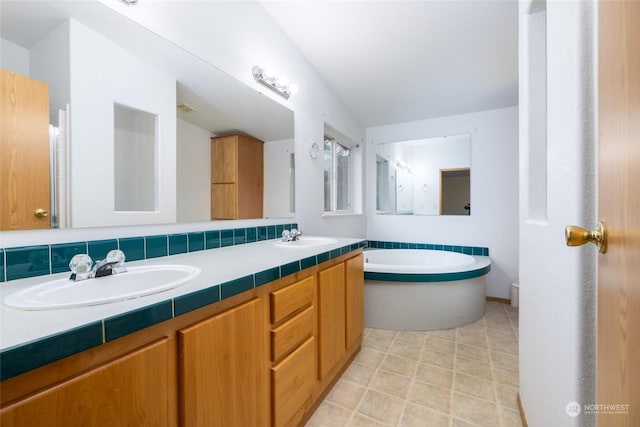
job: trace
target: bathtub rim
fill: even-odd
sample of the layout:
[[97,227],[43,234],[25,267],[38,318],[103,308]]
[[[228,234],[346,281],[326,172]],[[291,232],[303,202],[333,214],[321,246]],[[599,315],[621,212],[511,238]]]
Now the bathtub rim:
[[[451,271],[445,272],[424,272],[414,273],[379,271],[367,271],[367,263],[364,264],[364,275],[365,280],[369,280],[393,282],[412,282],[416,283],[425,282],[444,282],[470,279],[488,274],[491,270],[491,261],[489,256],[472,255],[464,254],[474,258],[476,263],[459,266],[452,266]],[[383,249],[388,250],[400,251],[404,249]],[[366,249],[365,252],[369,250],[374,251],[381,249]]]

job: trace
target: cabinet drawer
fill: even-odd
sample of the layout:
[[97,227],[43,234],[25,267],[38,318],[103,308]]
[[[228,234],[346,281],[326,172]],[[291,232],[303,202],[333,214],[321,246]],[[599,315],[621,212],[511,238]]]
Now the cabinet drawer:
[[313,307],[310,307],[305,310],[286,322],[271,331],[271,351],[272,361],[276,361],[289,352],[302,342],[312,335],[313,331]]
[[281,362],[271,369],[273,393],[272,407],[273,426],[298,425],[308,407],[307,400],[312,396],[315,385],[316,371],[316,357],[315,342],[312,336],[290,355]]
[[278,290],[270,294],[270,301],[271,323],[276,324],[297,311],[312,303],[314,282],[314,277],[312,276],[284,288]]

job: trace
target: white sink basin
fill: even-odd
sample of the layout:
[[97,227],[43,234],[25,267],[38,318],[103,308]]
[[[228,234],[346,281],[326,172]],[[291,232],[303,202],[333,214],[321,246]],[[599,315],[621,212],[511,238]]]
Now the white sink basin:
[[279,241],[274,242],[274,245],[281,247],[294,248],[308,248],[312,247],[325,246],[333,244],[337,242],[337,240],[333,238],[323,237],[312,237],[302,236],[296,241],[287,242]]
[[97,305],[136,298],[169,290],[185,284],[191,281],[201,273],[200,268],[184,265],[153,265],[149,266],[127,267],[127,272],[114,275],[80,281],[73,281],[67,278],[58,279],[35,285],[7,296],[4,300],[6,306],[27,310],[48,310]]

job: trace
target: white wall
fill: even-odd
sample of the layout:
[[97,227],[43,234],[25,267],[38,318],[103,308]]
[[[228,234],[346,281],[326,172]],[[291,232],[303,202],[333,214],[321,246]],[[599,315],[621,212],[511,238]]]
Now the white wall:
[[596,247],[567,248],[564,242],[564,227],[570,223],[591,228],[596,225],[595,102],[596,14],[594,2],[528,2],[520,2],[520,167],[520,275],[519,350],[520,395],[529,426],[596,426],[596,416],[583,413],[575,417],[568,416],[566,409],[570,401],[582,405],[596,403],[595,331],[596,305]]
[[211,220],[211,141],[212,133],[181,119],[177,119],[177,160],[176,165],[177,197],[177,221],[180,223],[206,221]]
[[[118,225],[172,223],[176,221],[176,81],[172,76],[142,60],[76,21],[70,20],[70,68],[72,77],[71,88],[71,223],[73,227],[114,226]],[[146,112],[156,116],[157,151],[156,155],[156,210],[148,212],[114,212],[114,104]]]
[[0,37],[0,67],[7,69],[25,76],[30,76],[29,55],[29,51],[26,49],[10,41]]
[[[489,275],[487,294],[494,297],[509,298],[510,284],[518,279],[518,107],[501,109],[425,120],[367,129],[367,215],[367,238],[373,240],[420,242],[489,247],[493,270]],[[472,216],[435,216],[375,215],[375,144],[388,142],[411,140],[463,134],[471,134],[471,198]]]
[[292,138],[291,140],[265,141],[264,146],[264,214],[265,218],[276,218],[291,217],[295,215],[290,209],[290,179],[292,171],[290,165],[290,155],[295,152],[295,142]]
[[70,92],[71,88],[70,75],[70,46],[69,42],[70,34],[70,24],[65,22],[54,29],[30,48],[30,76],[35,79],[49,83],[50,113],[52,115],[59,109],[64,109],[70,101]]

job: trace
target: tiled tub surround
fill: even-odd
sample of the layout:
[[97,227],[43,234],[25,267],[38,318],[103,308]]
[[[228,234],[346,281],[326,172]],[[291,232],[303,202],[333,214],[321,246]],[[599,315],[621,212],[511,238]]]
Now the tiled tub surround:
[[[63,310],[29,311],[12,309],[3,305],[0,309],[0,359],[2,380],[113,340],[243,292],[366,246],[366,241],[358,239],[336,238],[336,243],[325,246],[292,249],[275,246],[273,240],[231,246],[222,244],[223,236],[234,234],[233,239],[242,239],[241,232],[229,233],[221,230],[219,240],[221,248],[214,250],[203,250],[147,259],[127,263],[131,265],[186,264],[200,268],[203,272],[192,282],[175,289],[140,298],[114,303]],[[9,294],[41,282],[42,276],[8,281],[0,286],[0,296],[2,300]],[[69,273],[65,272],[47,276],[46,280],[66,277]],[[163,236],[168,241],[167,255],[170,251],[171,236]],[[116,243],[127,244],[127,239],[121,239]]]
[[368,247],[376,249],[416,249],[439,250],[462,253],[468,255],[489,256],[489,248],[485,247],[466,246],[458,245],[451,245],[431,243],[404,242],[386,241],[368,240]]

